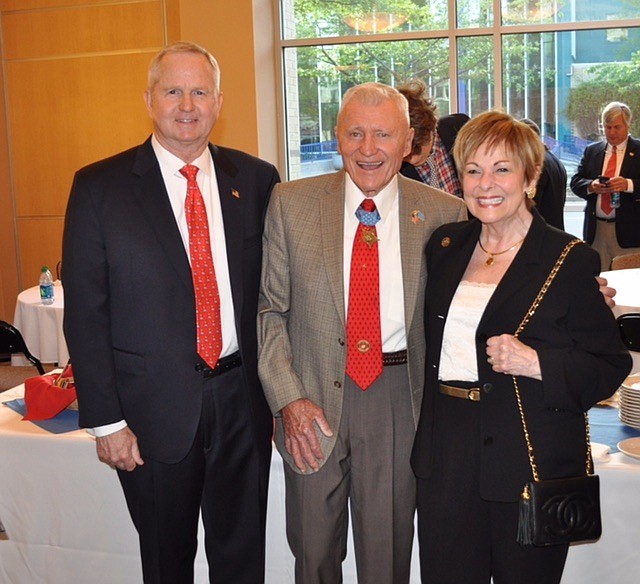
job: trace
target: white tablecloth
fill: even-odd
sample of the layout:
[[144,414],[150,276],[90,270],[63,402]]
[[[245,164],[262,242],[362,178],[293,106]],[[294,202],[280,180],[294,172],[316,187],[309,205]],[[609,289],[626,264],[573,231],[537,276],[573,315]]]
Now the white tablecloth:
[[[63,331],[64,299],[64,292],[60,281],[56,281],[54,287],[54,303],[49,305],[42,305],[38,286],[27,289],[20,293],[17,298],[13,324],[22,334],[31,353],[44,363],[58,363],[63,366],[70,359]],[[12,365],[27,365],[30,363],[23,357],[14,355],[12,359]]]
[[[19,415],[8,408],[0,405],[0,519],[6,530],[5,538],[0,532],[0,584],[138,584],[141,580],[137,540],[115,472],[96,460],[94,440],[83,431],[52,435],[28,422],[22,422]],[[640,491],[640,462],[616,453],[609,462],[597,466],[596,471],[601,475],[604,535],[597,544],[575,546],[570,552],[563,584],[637,583],[640,572],[640,505],[636,502]],[[280,456],[274,452],[271,468],[267,530],[267,584],[293,584],[293,559],[286,542],[284,518],[284,478]],[[196,584],[208,583],[206,563],[201,545],[196,562]],[[356,584],[353,550],[350,545],[344,571],[346,584]],[[416,548],[414,544],[411,584],[420,583]],[[22,395],[22,388],[0,394],[2,402]]]
[[[614,315],[617,317],[623,314],[631,312],[640,312],[640,268],[634,268],[632,269],[625,269],[602,272],[601,276],[607,279],[610,286],[616,289],[617,293],[615,297],[616,305],[613,309]],[[633,363],[632,372],[640,372],[640,352],[631,352]]]

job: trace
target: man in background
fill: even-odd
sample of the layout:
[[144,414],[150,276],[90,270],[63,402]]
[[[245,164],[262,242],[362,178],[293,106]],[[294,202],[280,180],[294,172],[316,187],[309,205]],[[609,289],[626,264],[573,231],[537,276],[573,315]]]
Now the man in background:
[[116,469],[139,537],[145,583],[193,584],[198,518],[202,511],[211,582],[234,584],[263,582],[267,486],[271,446],[272,419],[257,376],[256,319],[263,219],[271,189],[280,178],[273,166],[241,152],[208,143],[222,105],[217,61],[204,49],[191,43],[177,43],[162,50],[151,63],[145,101],[154,126],[153,135],[143,144],[77,171],[68,204],[64,237],[65,334],[70,351],[78,394],[80,425],[95,432],[99,459]]
[[577,170],[570,183],[572,191],[587,202],[585,210],[584,239],[600,253],[602,271],[608,270],[613,257],[627,253],[640,252],[640,141],[630,136],[629,132],[632,116],[630,108],[622,102],[610,102],[600,115],[606,140],[587,146]]
[[[563,164],[551,151],[545,144],[545,155],[543,167],[538,180],[534,199],[536,207],[547,223],[564,231],[564,206],[566,198],[567,174]],[[540,129],[536,123],[528,118],[519,120],[528,125],[540,136]]]
[[409,581],[415,505],[415,479],[408,463],[421,403],[425,364],[424,295],[427,273],[422,250],[434,229],[441,224],[467,218],[462,200],[398,174],[403,159],[411,151],[412,132],[405,98],[396,89],[377,83],[364,83],[345,92],[335,131],[345,171],[281,184],[274,189],[265,225],[263,271],[258,314],[259,372],[271,409],[276,417],[276,444],[285,461],[287,534],[296,561],[295,570],[297,584],[341,583],[341,564],[346,555],[349,500],[351,507],[358,579],[369,584],[403,584]]

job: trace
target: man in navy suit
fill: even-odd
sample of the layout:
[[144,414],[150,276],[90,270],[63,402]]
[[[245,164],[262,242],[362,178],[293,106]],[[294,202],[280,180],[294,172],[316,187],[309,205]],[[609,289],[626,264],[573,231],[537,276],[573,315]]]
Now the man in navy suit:
[[584,237],[600,254],[602,270],[608,270],[612,259],[618,255],[640,251],[640,141],[630,136],[629,131],[632,116],[629,106],[620,102],[611,102],[604,109],[601,117],[606,140],[590,145],[586,148],[575,175],[571,179],[570,185],[573,192],[587,201],[585,212]]
[[[151,63],[145,99],[155,130],[146,143],[82,169],[75,176],[67,211],[64,239],[65,333],[74,366],[81,425],[95,432],[99,459],[116,469],[139,537],[145,583],[193,583],[198,520],[201,511],[211,581],[234,584],[263,582],[267,484],[271,449],[272,419],[257,376],[256,320],[263,219],[271,189],[279,179],[276,168],[245,153],[208,144],[222,104],[217,63],[207,51],[191,43],[177,43],[162,50]],[[201,299],[214,282],[210,276],[194,285],[200,266],[205,266],[217,283],[216,331],[208,333],[202,325]],[[197,241],[192,237],[193,216],[185,203],[188,186],[190,197],[197,190],[201,223]],[[182,174],[186,164],[196,166],[195,182]],[[192,254],[205,241],[208,252],[204,260]],[[204,346],[217,346],[215,357],[202,357]]]

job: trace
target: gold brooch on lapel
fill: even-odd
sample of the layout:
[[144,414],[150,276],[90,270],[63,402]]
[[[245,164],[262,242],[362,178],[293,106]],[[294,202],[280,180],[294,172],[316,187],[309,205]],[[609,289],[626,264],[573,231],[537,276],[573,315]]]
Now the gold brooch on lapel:
[[425,217],[421,210],[413,210],[411,214],[411,221],[415,224],[417,225],[419,221],[424,221]]
[[443,247],[447,247],[450,245],[451,241],[450,237],[446,236],[441,240],[441,246]]
[[236,189],[232,189],[231,193],[233,197],[239,199],[240,197],[240,193]]
[[631,157],[633,157],[635,154],[635,152],[630,152],[629,155]]

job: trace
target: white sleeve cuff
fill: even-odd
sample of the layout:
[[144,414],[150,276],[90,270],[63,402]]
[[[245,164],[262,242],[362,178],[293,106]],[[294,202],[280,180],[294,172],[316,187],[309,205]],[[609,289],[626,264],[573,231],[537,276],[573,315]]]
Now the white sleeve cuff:
[[103,437],[116,432],[126,427],[127,425],[126,420],[122,420],[114,423],[93,428],[88,428],[86,429],[88,433],[96,437]]

